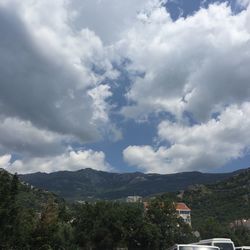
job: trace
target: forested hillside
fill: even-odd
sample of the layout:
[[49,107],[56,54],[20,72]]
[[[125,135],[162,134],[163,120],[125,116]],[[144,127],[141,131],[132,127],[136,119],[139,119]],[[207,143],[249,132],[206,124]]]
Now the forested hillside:
[[1,171],[0,176],[0,244],[0,249],[13,250],[57,250],[61,249],[74,250],[80,249],[105,250],[115,249],[119,247],[123,247],[135,250],[163,250],[177,242],[187,243],[196,240],[192,232],[190,227],[177,217],[172,200],[166,200],[159,198],[150,201],[146,212],[141,204],[132,204],[117,202],[100,202],[70,205],[66,205],[63,200],[58,199],[55,195],[41,190],[35,190],[25,184],[20,183],[17,175],[11,175],[5,171]]
[[[51,193],[41,190],[33,188],[26,184],[20,182],[17,175],[12,175],[1,169],[0,172],[0,243],[0,249],[47,249],[51,249],[46,247],[46,239],[55,232],[59,233],[53,236],[53,239],[58,241],[60,239],[62,232],[67,226],[60,218],[65,215],[66,209],[64,201],[60,198]],[[44,244],[46,248],[42,248]],[[60,222],[60,224],[54,221]]]
[[192,208],[192,222],[193,228],[199,231],[203,238],[228,236],[233,238],[240,244],[250,244],[250,231],[243,227],[233,228],[232,224],[235,220],[250,219],[250,169],[248,169],[230,178],[212,185],[196,185],[185,191],[181,200],[187,203]]

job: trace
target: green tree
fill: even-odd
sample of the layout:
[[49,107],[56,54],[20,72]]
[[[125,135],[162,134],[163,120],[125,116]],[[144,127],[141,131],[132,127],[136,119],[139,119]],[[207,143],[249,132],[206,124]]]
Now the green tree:
[[177,243],[188,243],[197,240],[192,233],[191,227],[185,223],[182,219],[177,217],[175,206],[172,200],[166,199],[159,197],[150,202],[148,209],[146,213],[146,220],[150,223],[154,225],[158,228],[160,232],[159,245],[159,249],[165,249]]
[[221,225],[217,220],[212,217],[208,217],[210,218],[205,219],[201,225],[198,229],[201,235],[201,238],[206,239],[211,238],[226,237],[227,235],[227,231],[225,230],[225,226]]
[[230,236],[231,238],[234,242],[236,246],[250,245],[250,230],[247,228],[243,226],[239,226],[234,229],[230,230],[231,234]]

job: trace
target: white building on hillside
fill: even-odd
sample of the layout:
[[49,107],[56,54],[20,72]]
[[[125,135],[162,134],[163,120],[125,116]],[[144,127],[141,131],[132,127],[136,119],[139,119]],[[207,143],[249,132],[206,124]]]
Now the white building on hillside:
[[142,201],[142,197],[140,196],[128,196],[126,200],[126,202],[130,203],[134,203],[138,202],[141,203]]
[[176,203],[175,206],[177,213],[180,217],[182,217],[185,222],[191,226],[191,209],[184,203]]

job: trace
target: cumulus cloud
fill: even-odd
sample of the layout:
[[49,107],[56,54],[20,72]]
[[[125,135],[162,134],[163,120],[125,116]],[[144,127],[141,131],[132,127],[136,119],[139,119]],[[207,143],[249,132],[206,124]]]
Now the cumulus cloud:
[[[78,142],[83,143],[96,141],[102,138],[104,128],[111,134],[116,132],[109,118],[109,105],[105,100],[112,95],[108,86],[101,83],[105,80],[116,78],[118,74],[113,68],[100,38],[86,26],[76,31],[70,23],[74,18],[74,10],[70,8],[70,1],[66,0],[44,1],[38,1],[28,0],[24,1],[10,0],[0,1],[0,29],[1,33],[0,48],[0,117],[1,121],[0,130],[0,152],[5,153],[16,153],[24,157],[30,156],[48,156],[62,153],[70,142]],[[53,16],[47,11],[53,9]],[[96,72],[94,68],[98,69],[101,73]]]
[[128,0],[124,1],[110,0],[75,0],[71,2],[72,9],[75,9],[74,16],[74,20],[73,24],[76,29],[82,29],[83,26],[92,30],[100,37],[105,44],[113,45],[115,41],[118,41],[121,37],[122,33],[136,21],[136,17],[139,11],[152,0]]
[[169,147],[163,146],[154,148],[148,145],[144,146],[128,146],[123,152],[124,158],[128,163],[148,172],[168,173],[192,170],[206,170],[222,166],[231,160],[239,158],[249,151],[250,141],[250,103],[248,102],[240,106],[233,105],[229,107],[216,118],[212,119],[206,123],[190,126],[173,123],[166,121],[161,122],[158,128],[158,135],[161,141],[169,142]]
[[8,154],[0,156],[0,168],[1,168],[5,169],[9,167],[11,158],[11,155]]
[[129,146],[123,152],[123,156],[126,162],[147,172],[168,173],[193,170],[206,170],[222,166],[234,159],[238,159],[248,153],[250,124],[249,119],[250,71],[250,31],[249,27],[250,15],[249,7],[237,14],[233,13],[230,6],[225,3],[221,4],[216,3],[211,5],[206,9],[201,9],[193,15],[173,21],[164,6],[156,6],[149,11],[139,15],[138,21],[127,33],[124,39],[119,44],[118,48],[125,52],[132,61],[127,68],[131,73],[139,72],[138,76],[127,93],[127,97],[132,104],[123,108],[122,113],[127,117],[135,119],[141,118],[146,119],[150,113],[169,112],[174,116],[175,123],[168,121],[161,122],[158,128],[158,136],[162,146],[143,145]]
[[88,95],[93,99],[93,104],[94,110],[92,118],[93,123],[100,121],[102,122],[106,122],[110,119],[108,117],[108,113],[107,109],[109,108],[109,105],[104,101],[108,98],[112,96],[112,94],[108,85],[100,85],[88,91]]
[[40,157],[30,158],[22,160],[12,160],[10,155],[4,155],[0,157],[0,167],[4,168],[8,171],[12,173],[16,172],[20,174],[25,173],[30,173],[39,171],[48,173],[57,171],[66,170],[75,171],[80,169],[89,168],[106,171],[111,170],[110,165],[106,162],[105,158],[105,154],[101,151],[97,152],[98,151],[88,150],[77,150],[79,151],[70,150],[60,155],[53,157]]
[[22,153],[26,155],[32,156],[55,155],[61,153],[65,150],[65,146],[63,146],[63,141],[66,144],[70,142],[70,138],[45,130],[39,129],[33,126],[30,122],[26,121],[22,121],[16,118],[6,118],[4,119],[0,119],[0,148],[3,153],[14,152],[12,153],[20,154]]
[[[87,93],[87,89],[96,88],[102,81],[105,76],[96,75],[92,69],[94,65],[101,68],[110,76],[114,76],[112,66],[106,57],[101,41],[91,30],[84,29],[75,34],[68,23],[67,1],[60,0],[56,1],[16,1],[12,0],[0,5],[0,29],[3,38],[0,42],[1,57],[0,62],[0,98],[1,114],[29,121],[37,127],[50,130],[62,134],[73,135],[84,142],[98,138],[98,126],[93,126],[91,121],[96,105],[94,100]],[[48,15],[48,9],[53,9],[53,15]]]
[[250,14],[249,9],[235,15],[226,3],[220,4],[216,3],[211,5],[206,9],[201,9],[193,15],[173,21],[164,6],[156,6],[148,12],[140,14],[138,22],[128,31],[119,45],[120,53],[125,52],[131,63],[128,67],[132,75],[136,71],[141,72],[127,93],[127,98],[131,101],[132,105],[123,108],[122,112],[125,116],[133,118],[146,116],[151,113],[164,111],[170,112],[178,118],[182,117],[183,112],[187,111],[191,113],[197,121],[205,121],[211,118],[213,113],[223,111],[225,106],[233,104],[240,104],[248,100],[250,92],[250,87],[249,83],[250,75],[249,69],[250,65],[250,35],[249,22]]

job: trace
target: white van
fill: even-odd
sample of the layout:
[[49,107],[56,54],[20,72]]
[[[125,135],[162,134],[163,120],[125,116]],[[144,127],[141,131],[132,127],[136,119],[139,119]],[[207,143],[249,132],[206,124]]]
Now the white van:
[[241,246],[239,247],[235,247],[235,250],[250,250],[250,246]]
[[212,246],[199,245],[187,244],[177,244],[167,250],[221,250],[218,247]]
[[234,244],[232,240],[227,238],[212,238],[214,239],[210,239],[202,240],[197,243],[194,244],[201,245],[206,245],[215,246],[220,248],[220,250],[235,250],[235,248]]

